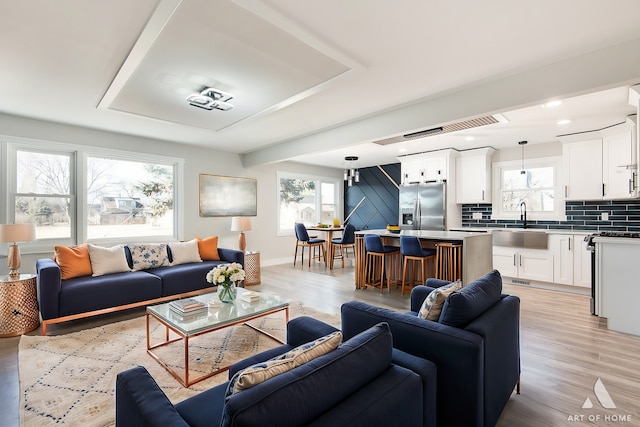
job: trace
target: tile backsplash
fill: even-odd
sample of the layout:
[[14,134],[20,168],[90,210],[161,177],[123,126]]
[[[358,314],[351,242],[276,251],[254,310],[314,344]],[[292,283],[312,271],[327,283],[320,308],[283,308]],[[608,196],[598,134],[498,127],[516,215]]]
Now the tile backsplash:
[[[612,201],[599,200],[593,201],[566,202],[566,221],[546,221],[527,220],[528,228],[539,229],[603,231],[625,231],[640,232],[640,200],[630,200]],[[491,220],[492,204],[463,204],[462,209],[462,226],[478,228],[522,228],[522,220]],[[483,219],[472,219],[473,213],[481,213]],[[608,214],[608,220],[601,220],[603,213]]]

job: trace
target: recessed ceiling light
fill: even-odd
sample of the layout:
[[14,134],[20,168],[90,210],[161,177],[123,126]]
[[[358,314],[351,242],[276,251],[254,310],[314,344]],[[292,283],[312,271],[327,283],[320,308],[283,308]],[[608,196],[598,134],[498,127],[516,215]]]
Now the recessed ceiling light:
[[542,105],[543,108],[549,108],[556,107],[562,104],[562,101],[558,100],[552,100],[554,101],[550,101]]
[[560,120],[556,123],[559,125],[565,125],[571,123],[571,120],[567,119],[562,119],[564,120]]

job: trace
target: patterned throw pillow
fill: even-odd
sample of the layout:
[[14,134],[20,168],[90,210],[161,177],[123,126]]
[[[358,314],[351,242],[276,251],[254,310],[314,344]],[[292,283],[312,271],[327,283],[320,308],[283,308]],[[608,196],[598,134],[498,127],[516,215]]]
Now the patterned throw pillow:
[[427,296],[419,311],[418,317],[428,320],[437,321],[441,313],[446,298],[453,292],[462,288],[462,284],[460,280],[435,289]]
[[288,371],[336,349],[342,340],[342,334],[339,330],[318,339],[295,348],[284,354],[264,362],[256,364],[238,372],[232,377],[227,388],[226,395],[229,396],[236,393],[254,386],[278,375]]
[[141,244],[129,246],[133,264],[132,270],[136,271],[165,266],[169,266],[170,264],[167,251],[167,243],[162,243],[160,244]]

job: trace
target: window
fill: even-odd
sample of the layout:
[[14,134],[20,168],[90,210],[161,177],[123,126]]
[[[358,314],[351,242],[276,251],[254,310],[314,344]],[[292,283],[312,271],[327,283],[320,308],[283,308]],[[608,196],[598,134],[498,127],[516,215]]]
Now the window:
[[135,236],[171,236],[173,232],[173,193],[174,171],[172,165],[130,161],[94,156],[87,156],[87,239],[92,240],[106,237],[119,238]]
[[341,212],[338,208],[340,181],[334,178],[325,178],[278,172],[278,234],[293,234],[294,223],[301,222],[311,226],[320,223],[332,224],[333,218],[341,216]]
[[559,158],[541,158],[526,161],[524,173],[520,162],[506,162],[494,163],[493,169],[494,187],[494,198],[492,219],[519,219],[521,210],[526,206],[528,218],[535,220],[564,220],[564,201],[561,197],[560,184],[560,166],[561,162]]
[[37,241],[29,245],[33,250],[50,249],[52,245],[68,245],[86,241],[101,242],[143,241],[176,240],[180,234],[177,192],[182,174],[182,160],[151,155],[50,143],[21,141],[17,143],[1,143],[3,169],[7,171],[7,184],[0,189],[10,208],[0,213],[0,220],[19,223],[35,223]]
[[61,239],[70,240],[73,235],[72,225],[75,221],[75,197],[72,191],[72,184],[74,180],[72,174],[72,164],[74,157],[72,153],[38,152],[24,149],[16,150],[16,159],[15,190],[12,195],[9,205],[14,207],[12,222],[19,223],[34,223],[36,227],[36,236],[40,239]]

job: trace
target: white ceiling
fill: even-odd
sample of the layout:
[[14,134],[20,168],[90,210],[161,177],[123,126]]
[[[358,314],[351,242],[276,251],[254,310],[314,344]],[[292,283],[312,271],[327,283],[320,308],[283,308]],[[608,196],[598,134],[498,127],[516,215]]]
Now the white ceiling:
[[[0,0],[0,112],[9,114],[177,142],[244,154],[245,165],[290,160],[343,168],[345,155],[360,156],[360,166],[393,163],[398,155],[450,147],[465,149],[481,146],[512,147],[521,139],[533,144],[557,141],[557,135],[600,129],[621,122],[637,109],[627,104],[628,86],[640,83],[640,2],[633,0],[540,0],[533,2],[506,0],[349,0],[106,0],[27,1]],[[373,141],[498,112],[509,122],[380,147]],[[210,85],[234,95],[231,111],[206,111],[186,104],[185,97]],[[564,100],[557,108],[540,108],[540,103],[556,98]],[[571,123],[560,127],[556,121],[567,118]]]

